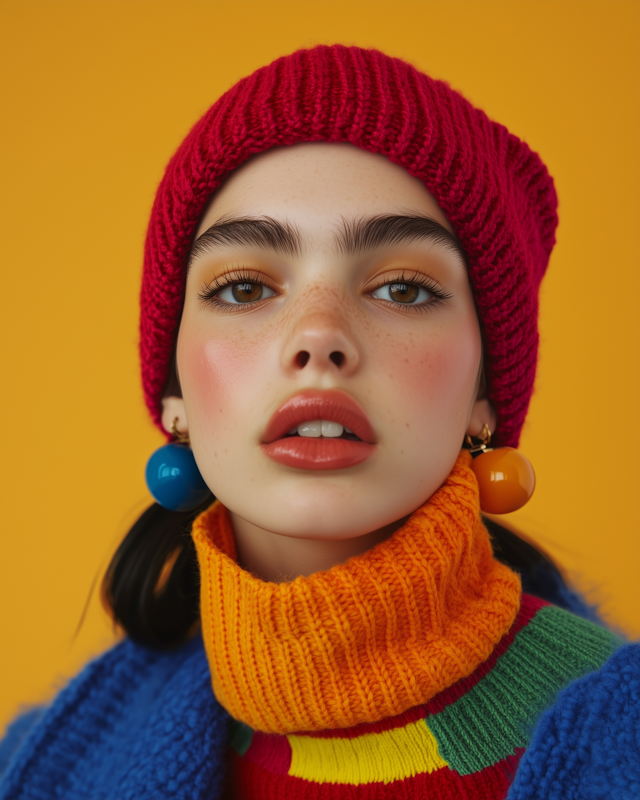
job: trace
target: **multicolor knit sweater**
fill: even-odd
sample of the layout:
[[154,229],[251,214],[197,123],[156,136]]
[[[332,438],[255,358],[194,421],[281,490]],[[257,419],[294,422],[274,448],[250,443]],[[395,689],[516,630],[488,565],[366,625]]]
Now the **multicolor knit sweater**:
[[[211,673],[200,636],[172,652],[154,652],[126,640],[86,667],[58,696],[47,711],[35,710],[16,720],[0,747],[0,800],[220,800],[224,797],[222,784],[230,766],[227,745],[230,718],[211,692]],[[594,671],[564,688],[536,723],[506,800],[636,800],[640,795],[640,644],[630,644],[620,647],[600,670]],[[508,767],[499,779],[499,790],[492,787],[488,770],[486,784],[469,787],[474,777],[452,775],[451,767],[444,767],[423,777],[432,781],[433,793],[420,795],[438,800],[495,800],[502,797],[510,779]],[[348,800],[363,787],[314,783],[293,776],[279,798],[293,796],[296,785],[305,787],[307,798],[336,796]],[[247,780],[254,780],[257,769],[264,780],[255,796],[265,799],[279,777],[246,760]],[[457,748],[470,759],[480,755],[476,739],[469,733],[465,746]],[[496,718],[489,742],[506,742],[508,735],[502,735],[505,718]],[[478,717],[487,721],[495,710],[483,703],[478,708]],[[379,799],[393,797],[386,784],[377,783]],[[497,763],[516,765],[518,751]],[[443,729],[450,731],[456,722],[443,716]],[[437,786],[438,778],[453,778],[448,786]],[[445,749],[444,761],[453,758]],[[502,695],[510,696],[508,683]],[[449,704],[449,715],[458,708]],[[496,677],[505,678],[496,668]]]
[[301,800],[352,798],[504,798],[515,775],[518,763],[527,746],[537,718],[562,687],[586,673],[600,667],[612,653],[617,644],[613,636],[601,628],[531,596],[523,595],[521,608],[515,622],[488,659],[472,673],[426,703],[380,722],[311,734],[278,735],[254,731],[242,723],[232,720],[226,797]]
[[[216,504],[193,524],[202,580],[202,637],[173,652],[157,654],[127,640],[88,666],[60,695],[26,737],[0,786],[0,800],[123,800],[149,798],[280,800],[335,798],[475,798],[521,800],[629,800],[640,797],[640,645],[624,645],[605,629],[531,596],[521,595],[517,577],[493,559],[487,533],[479,518],[477,488],[463,456],[445,485],[390,540],[332,570],[283,584],[265,584],[234,563],[233,538],[226,510]],[[4,748],[13,750],[30,720],[22,719],[9,735]]]

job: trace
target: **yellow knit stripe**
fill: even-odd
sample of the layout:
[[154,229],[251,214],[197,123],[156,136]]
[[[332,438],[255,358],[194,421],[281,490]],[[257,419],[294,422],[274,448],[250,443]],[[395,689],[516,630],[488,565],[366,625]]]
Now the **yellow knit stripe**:
[[449,765],[439,754],[436,740],[423,719],[404,727],[378,733],[372,733],[353,738],[319,738],[300,735],[287,735],[291,750],[290,775],[319,783],[333,783],[357,785],[375,782],[388,784],[424,773],[429,773]]

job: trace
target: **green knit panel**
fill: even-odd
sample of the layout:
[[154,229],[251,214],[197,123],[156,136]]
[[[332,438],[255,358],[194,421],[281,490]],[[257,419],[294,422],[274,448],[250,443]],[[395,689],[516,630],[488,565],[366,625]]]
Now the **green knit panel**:
[[438,742],[439,752],[452,769],[463,775],[477,772],[514,753],[516,747],[526,747],[537,716],[550,705],[561,688],[577,678],[600,667],[622,642],[611,633],[579,617],[553,606],[545,606],[536,615],[533,620],[516,635],[510,648],[500,657],[491,671],[465,695],[439,713],[427,718],[426,723]]

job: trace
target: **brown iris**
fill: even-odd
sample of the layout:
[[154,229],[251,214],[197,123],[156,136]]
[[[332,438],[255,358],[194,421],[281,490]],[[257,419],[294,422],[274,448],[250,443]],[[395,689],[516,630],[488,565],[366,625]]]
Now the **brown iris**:
[[401,303],[413,303],[417,298],[419,294],[419,287],[413,284],[399,283],[389,284],[389,295],[393,301]]
[[256,301],[261,299],[263,292],[263,288],[262,284],[245,282],[243,283],[235,284],[232,288],[232,294],[235,301],[239,303],[246,303]]

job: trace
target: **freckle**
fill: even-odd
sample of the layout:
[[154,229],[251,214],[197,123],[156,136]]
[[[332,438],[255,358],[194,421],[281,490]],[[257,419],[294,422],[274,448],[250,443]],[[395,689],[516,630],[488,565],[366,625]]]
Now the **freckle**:
[[406,423],[406,427],[409,428],[410,428],[410,424],[408,423]]
[[409,363],[409,359],[404,359],[404,363]]

